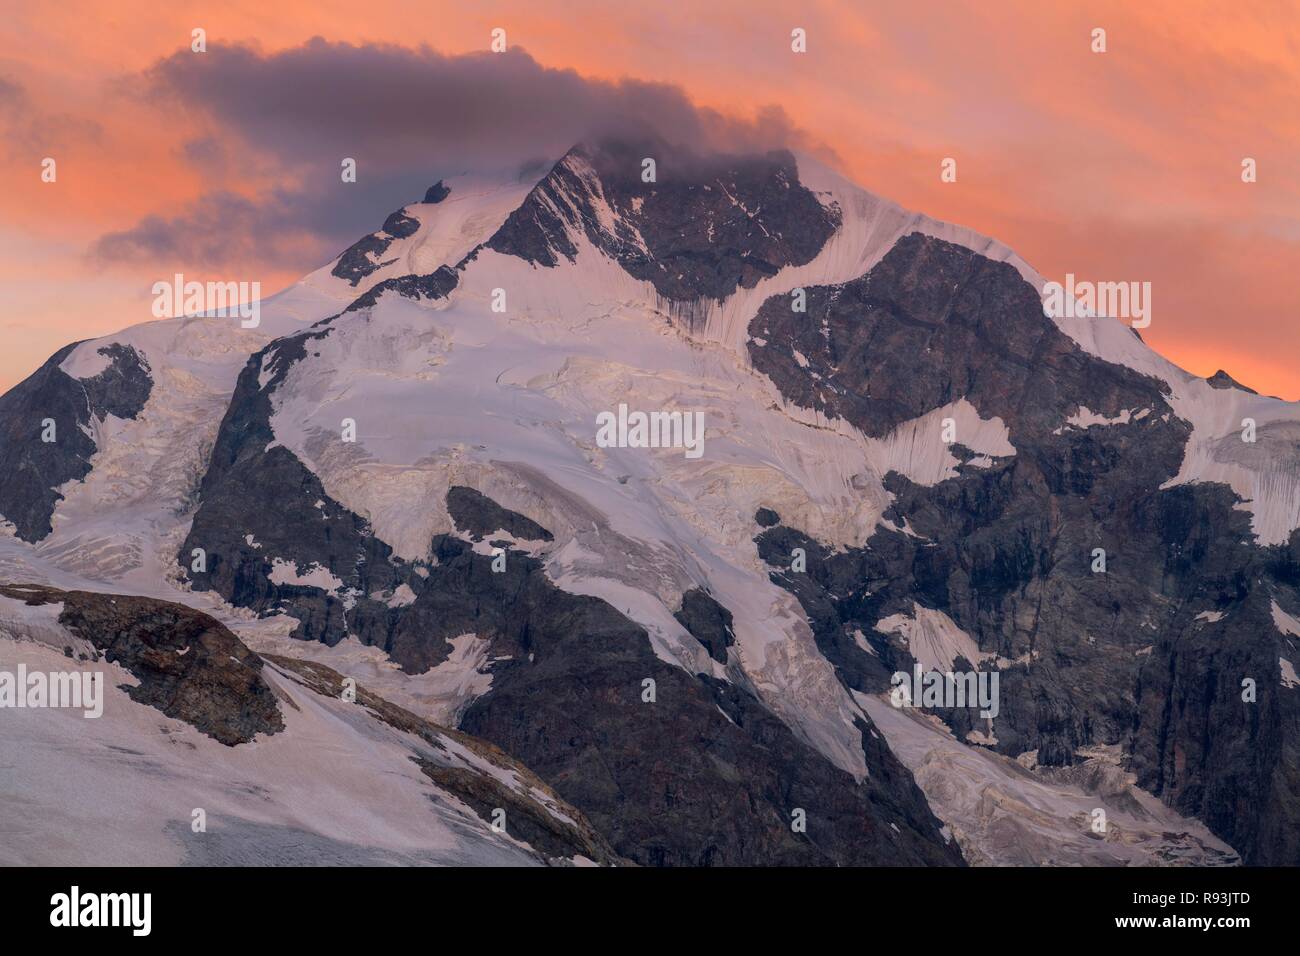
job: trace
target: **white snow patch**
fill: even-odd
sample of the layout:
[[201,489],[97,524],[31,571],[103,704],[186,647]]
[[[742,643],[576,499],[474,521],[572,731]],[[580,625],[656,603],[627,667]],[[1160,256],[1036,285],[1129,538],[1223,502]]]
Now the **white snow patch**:
[[295,562],[276,557],[272,563],[272,568],[269,578],[272,583],[284,585],[294,585],[314,587],[337,595],[344,587],[343,581],[317,563],[313,563],[305,573],[299,573]]
[[66,357],[58,368],[74,379],[85,379],[94,377],[107,369],[113,360],[109,355],[100,353],[100,349],[105,347],[105,340],[90,340],[80,344]]
[[1085,406],[1081,405],[1076,412],[1066,420],[1066,424],[1084,429],[1096,426],[1103,426],[1121,424],[1126,424],[1133,419],[1132,411],[1128,409],[1121,410],[1116,416],[1109,417],[1093,412]]
[[1006,425],[998,418],[982,419],[975,407],[963,398],[901,424],[882,440],[866,439],[880,473],[895,471],[922,485],[931,486],[957,475],[956,466],[961,463],[951,452],[950,445],[943,441],[945,420],[949,420],[955,436],[955,442],[985,456],[984,461],[992,465],[991,458],[1015,455]]
[[976,642],[942,611],[926,608],[913,601],[913,613],[910,617],[902,614],[895,614],[881,620],[874,626],[880,633],[901,635],[909,652],[926,671],[949,671],[959,656],[974,666],[982,660],[996,655],[980,651]]
[[1271,614],[1273,622],[1279,631],[1285,635],[1300,636],[1300,619],[1283,610],[1275,599],[1271,603]]
[[452,650],[447,659],[419,677],[420,690],[434,721],[449,726],[457,726],[462,715],[474,700],[486,693],[491,688],[492,678],[487,669],[487,656],[491,641],[469,632],[450,639]]
[[396,588],[387,602],[387,606],[392,607],[401,607],[408,606],[416,601],[416,595],[408,585],[404,583]]
[[878,656],[877,652],[867,640],[860,629],[855,628],[853,634],[855,643],[859,648],[873,656]]

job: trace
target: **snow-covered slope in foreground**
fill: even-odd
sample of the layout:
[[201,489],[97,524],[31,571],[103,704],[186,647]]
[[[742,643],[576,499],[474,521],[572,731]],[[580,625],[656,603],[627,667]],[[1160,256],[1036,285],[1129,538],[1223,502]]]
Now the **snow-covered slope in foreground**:
[[[331,670],[290,658],[270,657],[261,670],[283,717],[283,729],[231,746],[128,695],[140,682],[128,669],[100,657],[86,638],[59,623],[61,603],[28,606],[13,596],[0,595],[0,672],[100,674],[103,681],[102,716],[87,718],[80,709],[5,709],[0,724],[0,803],[5,807],[5,839],[0,842],[0,865],[535,865],[545,862],[596,862],[572,848],[584,842],[587,824],[529,772],[481,741],[432,725],[359,687],[354,700],[344,699],[342,678]],[[503,829],[492,826],[491,807],[504,807]],[[588,852],[608,863],[598,840]],[[542,834],[534,847],[521,834]],[[170,651],[155,644],[155,661]],[[552,830],[524,825],[547,820]]]

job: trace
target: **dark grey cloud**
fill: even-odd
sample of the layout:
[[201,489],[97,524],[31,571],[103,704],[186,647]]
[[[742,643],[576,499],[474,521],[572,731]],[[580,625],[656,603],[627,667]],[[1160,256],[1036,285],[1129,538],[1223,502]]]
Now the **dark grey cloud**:
[[43,113],[36,107],[24,86],[12,77],[0,76],[0,149],[9,157],[35,160],[50,155],[57,156],[59,151],[75,143],[98,141],[103,133],[97,121],[68,113]]
[[101,236],[95,243],[93,254],[102,263],[136,261],[196,267],[217,267],[238,263],[261,262],[271,264],[291,263],[313,248],[320,254],[319,244],[299,226],[290,225],[298,196],[274,192],[252,199],[224,189],[206,194],[173,217],[147,216],[130,229]]
[[611,82],[585,78],[571,70],[545,68],[524,51],[446,56],[427,48],[329,43],[317,37],[303,46],[267,55],[243,46],[216,48],[201,56],[182,51],[156,64],[141,80],[150,94],[202,110],[248,142],[291,163],[350,155],[383,169],[406,164],[415,158],[427,165],[508,165],[535,155],[558,155],[578,141],[604,135],[624,136],[654,133],[670,141],[707,149],[749,149],[790,142],[796,133],[780,109],[769,109],[754,121],[738,121],[693,105],[679,87],[633,80]]
[[[300,47],[268,54],[245,46],[213,47],[204,55],[181,51],[127,82],[129,90],[165,110],[182,110],[205,119],[211,132],[182,146],[181,154],[203,174],[215,177],[243,158],[283,172],[283,188],[244,201],[220,187],[172,217],[154,217],[98,241],[92,251],[101,261],[204,255],[203,266],[232,262],[254,249],[268,264],[313,268],[380,224],[388,212],[421,197],[426,187],[441,177],[471,170],[516,170],[530,161],[554,161],[575,143],[611,137],[654,137],[696,151],[745,151],[800,144],[800,134],[780,108],[764,107],[751,119],[739,119],[695,106],[678,86],[632,80],[608,81],[586,78],[572,71],[544,67],[523,51],[446,56],[430,49],[333,43],[316,37]],[[358,161],[358,182],[342,185],[338,171],[344,156]],[[257,237],[235,235],[236,229],[258,228]]]

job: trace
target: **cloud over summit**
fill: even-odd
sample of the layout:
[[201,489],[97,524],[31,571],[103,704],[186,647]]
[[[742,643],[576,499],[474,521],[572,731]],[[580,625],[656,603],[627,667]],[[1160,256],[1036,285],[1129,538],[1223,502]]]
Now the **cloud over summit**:
[[[435,179],[467,170],[515,170],[530,162],[556,159],[575,143],[606,138],[652,137],[696,151],[747,152],[800,144],[802,136],[779,106],[761,109],[753,119],[734,118],[694,104],[678,86],[627,79],[608,81],[543,66],[521,49],[447,56],[426,47],[329,42],[317,37],[297,47],[266,54],[247,45],[210,45],[207,53],[177,52],[127,81],[128,89],[163,113],[184,114],[211,130],[180,145],[180,153],[206,177],[218,177],[204,195],[173,215],[152,215],[128,229],[102,236],[92,250],[100,262],[169,258],[201,260],[194,267],[218,267],[254,258],[284,266],[314,267],[380,223],[387,212],[418,199]],[[357,160],[357,183],[341,184],[338,170],[344,156]]]

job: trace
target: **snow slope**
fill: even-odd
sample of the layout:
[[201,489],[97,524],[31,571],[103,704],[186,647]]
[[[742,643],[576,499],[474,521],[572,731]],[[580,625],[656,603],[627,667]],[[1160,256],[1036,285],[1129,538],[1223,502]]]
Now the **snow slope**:
[[[1051,771],[1035,770],[1032,754],[1020,761],[959,742],[939,720],[920,711],[894,708],[885,698],[858,696],[894,752],[913,773],[935,813],[944,821],[972,865],[1101,865],[1105,866],[1236,865],[1238,855],[1197,821],[1185,819],[1133,784],[1132,778],[1119,769],[1116,755],[1101,747],[1078,767]],[[1093,825],[1103,819],[1105,827],[1098,833]]]
[[[5,807],[5,840],[0,842],[0,864],[73,865],[275,864],[348,865],[388,864],[517,865],[620,862],[583,816],[525,767],[490,744],[419,716],[326,666],[286,655],[255,657],[213,622],[154,601],[19,586],[0,594],[0,673],[93,674],[100,693],[85,706],[0,708],[0,804]],[[132,632],[130,637],[86,630],[89,619]],[[167,693],[134,695],[133,690],[151,687],[159,674],[167,674]],[[254,713],[246,734],[217,732]],[[178,641],[161,621],[190,629],[192,640]]]
[[[0,721],[0,802],[5,808],[5,839],[0,842],[0,865],[279,865],[536,865],[539,861],[526,846],[495,832],[464,803],[433,786],[410,758],[439,756],[427,742],[375,720],[363,708],[311,692],[285,672],[268,665],[263,674],[281,700],[285,731],[231,748],[130,698],[118,685],[134,685],[132,676],[115,665],[68,660],[58,645],[9,637],[14,608],[0,608],[0,669],[13,671],[20,663],[39,671],[93,670],[106,672],[104,717],[92,720],[69,710],[5,710]],[[489,773],[487,762],[460,747],[462,763]],[[192,831],[195,809],[206,812],[207,832]]]

